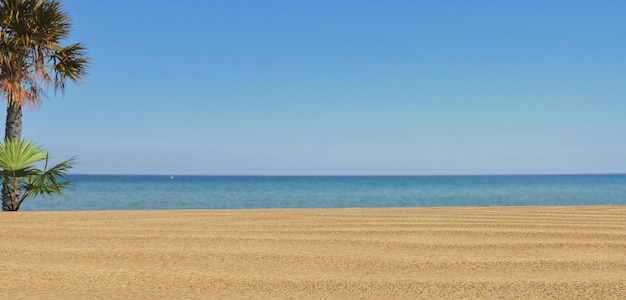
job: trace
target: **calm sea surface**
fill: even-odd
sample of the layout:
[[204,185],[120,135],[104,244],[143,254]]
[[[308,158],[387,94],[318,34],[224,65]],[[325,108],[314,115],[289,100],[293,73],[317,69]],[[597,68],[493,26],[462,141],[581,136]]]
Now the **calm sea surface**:
[[392,207],[490,206],[595,205],[626,205],[626,175],[504,176],[366,176],[359,177],[227,176],[122,176],[97,175],[74,175],[68,177],[74,184],[64,196],[29,198],[22,206],[23,211],[44,210],[135,210],[279,208]]

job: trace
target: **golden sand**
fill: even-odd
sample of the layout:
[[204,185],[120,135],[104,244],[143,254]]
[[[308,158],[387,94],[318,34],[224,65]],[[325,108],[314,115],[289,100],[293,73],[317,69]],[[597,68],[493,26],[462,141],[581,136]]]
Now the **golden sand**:
[[428,208],[235,210],[168,211],[23,212],[0,214],[0,298],[87,299],[187,299],[191,298],[338,299],[367,298],[372,299],[465,298],[534,299],[626,299],[626,206],[595,206],[587,207]]

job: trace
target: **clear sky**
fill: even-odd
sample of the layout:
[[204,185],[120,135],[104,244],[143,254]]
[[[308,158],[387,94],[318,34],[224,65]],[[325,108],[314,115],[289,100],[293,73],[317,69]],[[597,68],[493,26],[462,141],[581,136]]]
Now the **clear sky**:
[[306,1],[114,0],[104,1],[62,0],[73,21],[72,40],[86,43],[92,63],[84,85],[69,85],[64,96],[50,92],[41,109],[24,112],[24,136],[44,145],[56,161],[79,154],[79,163],[72,173],[101,174],[329,175],[551,174],[556,173],[626,173],[626,1],[532,1],[408,1],[324,0]]

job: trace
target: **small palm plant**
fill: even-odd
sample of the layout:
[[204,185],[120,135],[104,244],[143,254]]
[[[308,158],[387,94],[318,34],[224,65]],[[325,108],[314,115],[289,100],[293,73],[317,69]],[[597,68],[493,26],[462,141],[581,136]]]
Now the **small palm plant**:
[[[26,198],[42,195],[63,194],[65,189],[70,183],[66,181],[58,181],[58,179],[63,177],[74,164],[75,157],[48,168],[48,153],[39,146],[28,140],[14,139],[8,139],[0,145],[0,176],[4,189],[9,191],[10,197],[10,201],[3,202],[3,210],[8,211],[17,211]],[[44,169],[38,169],[35,164],[44,161]]]

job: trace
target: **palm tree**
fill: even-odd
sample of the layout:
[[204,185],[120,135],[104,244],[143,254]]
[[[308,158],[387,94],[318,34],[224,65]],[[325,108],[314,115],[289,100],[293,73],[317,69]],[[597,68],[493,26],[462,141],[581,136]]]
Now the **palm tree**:
[[[67,39],[71,27],[67,13],[63,11],[60,2],[56,0],[0,0],[0,92],[7,104],[7,111],[5,129],[5,139],[21,139],[22,131],[22,106],[39,107],[43,95],[46,88],[52,87],[55,91],[59,90],[63,92],[68,79],[73,82],[82,82],[82,78],[86,75],[88,60],[85,55],[86,48],[80,43],[74,43],[63,47],[62,43]],[[16,178],[14,184],[3,187],[2,193],[3,209],[8,205],[12,194],[20,193],[16,190],[10,190],[18,183]]]
[[[41,195],[64,194],[64,188],[70,184],[68,181],[58,181],[58,177],[63,177],[72,166],[74,162],[75,157],[48,168],[48,156],[47,152],[37,145],[30,141],[14,139],[7,139],[0,147],[0,180],[2,180],[3,187],[10,191],[20,191],[10,193],[10,201],[3,203],[3,210],[8,211],[17,211],[26,198]],[[36,168],[35,163],[45,161],[45,165],[43,169]],[[11,186],[10,190],[7,186]]]

